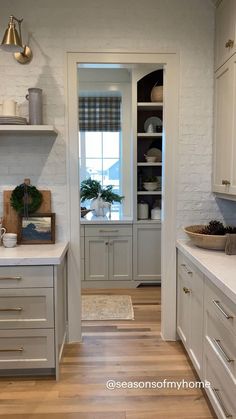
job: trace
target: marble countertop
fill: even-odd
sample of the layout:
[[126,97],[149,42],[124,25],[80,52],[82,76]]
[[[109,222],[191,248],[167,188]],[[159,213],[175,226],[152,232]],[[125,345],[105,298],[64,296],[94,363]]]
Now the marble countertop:
[[81,224],[132,224],[133,222],[133,218],[131,217],[125,216],[120,213],[121,212],[113,212],[111,213],[111,217],[110,219],[108,215],[104,217],[100,217],[96,216],[91,212],[84,217],[81,217]]
[[177,240],[177,247],[185,256],[189,258],[200,271],[205,275],[227,296],[236,304],[236,255],[231,256],[227,255],[222,251],[207,250],[194,246],[191,242],[183,240]]
[[59,265],[62,261],[68,249],[69,244],[60,242],[55,244],[39,245],[19,245],[13,248],[6,248],[2,246],[0,248],[0,266],[26,265]]

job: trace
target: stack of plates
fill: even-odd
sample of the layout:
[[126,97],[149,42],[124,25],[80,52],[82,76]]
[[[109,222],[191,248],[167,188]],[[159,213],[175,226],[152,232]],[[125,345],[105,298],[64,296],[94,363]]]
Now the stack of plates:
[[26,118],[21,117],[17,116],[0,116],[0,124],[5,125],[26,125],[27,123],[27,122]]

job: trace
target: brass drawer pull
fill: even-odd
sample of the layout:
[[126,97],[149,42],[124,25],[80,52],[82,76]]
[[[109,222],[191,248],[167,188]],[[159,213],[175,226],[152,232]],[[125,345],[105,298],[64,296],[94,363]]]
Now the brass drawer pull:
[[219,310],[227,320],[229,319],[233,319],[233,316],[227,314],[222,307],[220,303],[220,301],[216,300],[212,300],[213,302]]
[[230,39],[225,43],[225,48],[232,48],[234,45],[234,41]]
[[12,348],[0,349],[0,352],[23,352],[24,348],[22,347],[18,348]]
[[20,280],[23,278],[20,276],[10,277],[2,276],[4,277],[0,277],[0,280]]
[[228,363],[234,362],[234,360],[229,358],[221,344],[220,340],[218,339],[213,338],[213,341],[220,352]]
[[230,185],[230,181],[226,180],[222,180],[222,185]]
[[192,275],[193,273],[193,272],[189,270],[185,264],[181,264],[181,268],[182,267],[186,270],[187,274]]
[[225,407],[223,402],[219,394],[219,389],[215,388],[212,388],[214,394],[224,414],[226,418],[230,418],[233,417],[227,410]]
[[0,312],[13,312],[18,311],[16,312],[20,312],[24,309],[21,307],[17,307],[15,308],[0,308]]
[[117,233],[120,231],[118,230],[99,230],[99,233]]
[[189,291],[191,290],[185,287],[183,287],[183,290],[185,294],[190,294],[191,291]]

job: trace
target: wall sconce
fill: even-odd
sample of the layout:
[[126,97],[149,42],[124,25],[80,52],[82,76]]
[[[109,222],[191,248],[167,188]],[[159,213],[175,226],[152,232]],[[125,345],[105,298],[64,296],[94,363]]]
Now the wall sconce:
[[[9,52],[14,53],[14,57],[19,63],[24,64],[25,64],[30,62],[32,58],[32,50],[28,47],[29,46],[23,45],[21,32],[21,24],[23,20],[24,19],[18,19],[12,15],[11,15],[9,20],[8,27],[5,32],[0,48],[7,52]],[[19,34],[16,28],[15,21],[18,23],[19,30]]]

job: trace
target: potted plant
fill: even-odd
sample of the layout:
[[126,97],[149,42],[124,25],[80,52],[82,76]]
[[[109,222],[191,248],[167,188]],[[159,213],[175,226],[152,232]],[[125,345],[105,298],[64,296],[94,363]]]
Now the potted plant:
[[81,186],[80,191],[81,203],[88,199],[91,200],[91,208],[97,216],[104,216],[111,206],[112,202],[121,202],[124,197],[117,194],[113,191],[113,187],[114,186],[110,185],[103,187],[99,181],[88,178],[81,182]]

